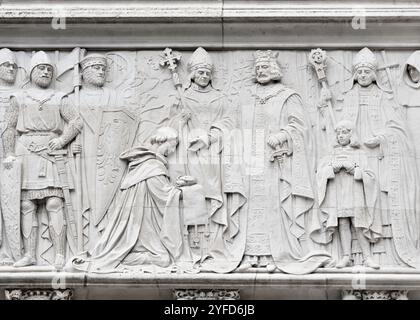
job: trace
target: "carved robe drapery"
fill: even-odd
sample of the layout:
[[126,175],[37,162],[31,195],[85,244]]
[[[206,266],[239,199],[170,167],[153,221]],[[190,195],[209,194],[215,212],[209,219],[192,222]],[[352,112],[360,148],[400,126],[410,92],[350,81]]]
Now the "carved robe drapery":
[[[208,244],[202,256],[196,258],[201,260],[203,270],[219,272],[230,272],[238,266],[241,260],[243,252],[246,220],[239,212],[245,201],[244,189],[241,175],[236,166],[227,160],[234,151],[235,147],[230,145],[233,138],[231,134],[235,126],[235,121],[226,98],[221,92],[210,85],[205,88],[199,88],[192,83],[184,92],[185,101],[188,107],[186,111],[191,113],[191,119],[179,128],[179,140],[178,153],[176,157],[176,169],[172,171],[171,176],[184,175],[189,175],[197,179],[197,183],[203,186],[207,204],[208,218],[208,229],[204,232],[208,234]],[[189,140],[200,135],[205,142],[210,134],[213,140],[209,145],[197,151],[188,149]],[[229,143],[229,149],[224,145]]]
[[[85,221],[89,221],[101,232],[106,225],[106,218],[105,214],[117,190],[126,167],[126,163],[119,158],[120,153],[126,148],[131,146],[135,129],[133,117],[118,104],[118,97],[116,91],[106,88],[100,88],[93,90],[81,88],[80,93],[80,114],[86,126],[81,134],[82,154],[82,166],[81,170],[82,182],[82,210]],[[86,229],[83,234],[88,235]]]
[[[363,151],[366,152],[369,166],[378,178],[380,190],[380,205],[382,213],[384,240],[378,242],[378,247],[373,247],[374,253],[382,257],[385,253],[391,255],[396,250],[397,257],[388,257],[386,261],[380,261],[381,265],[400,261],[412,267],[420,267],[420,253],[418,244],[419,238],[419,227],[418,222],[420,205],[418,168],[417,168],[414,147],[407,129],[407,124],[403,118],[402,111],[395,103],[393,96],[373,84],[366,88],[356,83],[344,96],[342,118],[352,121],[362,143],[374,137],[379,137],[380,145],[372,149],[362,144]],[[394,244],[395,249],[388,247],[390,241]]]
[[[254,96],[254,104],[243,106],[242,121],[245,174],[247,181],[249,200],[247,204],[248,219],[247,240],[245,254],[253,256],[269,255],[273,256],[275,264],[283,271],[293,273],[305,273],[312,272],[323,263],[329,259],[327,252],[313,251],[308,233],[310,223],[315,219],[313,208],[315,198],[312,177],[314,171],[310,158],[310,154],[313,150],[313,144],[309,131],[310,126],[299,96],[294,91],[276,83],[263,86],[257,85]],[[281,164],[277,159],[271,163],[270,159],[274,150],[266,144],[269,134],[278,134],[282,131],[287,137],[287,141],[282,147],[288,147],[293,153],[289,156],[285,155]]]
[[[410,56],[402,68],[401,82],[398,87],[398,101],[404,108],[405,119],[407,120],[407,125],[411,135],[411,139],[420,137],[420,128],[419,124],[420,110],[420,82],[414,82],[411,78],[408,72],[408,64],[420,71],[420,51],[415,51]],[[414,148],[416,152],[417,168],[420,168],[420,143],[414,143]]]
[[[326,243],[332,241],[333,234],[338,227],[338,219],[343,218],[352,217],[354,222],[354,227],[362,229],[365,236],[372,242],[377,241],[382,232],[382,228],[378,195],[378,185],[374,174],[368,167],[366,155],[351,146],[336,146],[331,155],[323,158],[320,163],[317,170],[317,179],[319,206],[324,216],[322,218],[322,225],[326,230]],[[357,164],[353,174],[348,173],[343,170],[335,174],[332,165],[332,161],[341,161],[337,159],[344,159],[353,163]]]
[[99,241],[89,255],[73,258],[72,265],[76,270],[98,272],[111,272],[125,265],[142,267],[142,265],[152,265],[164,268],[169,267],[175,260],[181,256],[183,248],[183,231],[180,203],[181,190],[174,187],[169,182],[166,161],[163,157],[145,148],[140,147],[129,150],[120,155],[130,161],[129,169],[123,180],[116,198],[109,210],[110,220]]

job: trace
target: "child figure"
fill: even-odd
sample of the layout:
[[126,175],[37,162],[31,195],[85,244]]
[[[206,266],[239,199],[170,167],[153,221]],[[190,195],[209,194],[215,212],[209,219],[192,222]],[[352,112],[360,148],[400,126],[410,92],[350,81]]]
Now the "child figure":
[[320,208],[323,215],[327,243],[331,241],[333,234],[338,227],[339,237],[343,255],[336,265],[337,268],[343,268],[350,265],[350,258],[352,242],[351,225],[355,230],[357,239],[360,245],[363,256],[365,266],[376,269],[380,267],[372,258],[370,250],[370,242],[375,242],[381,235],[380,211],[377,207],[378,189],[376,179],[372,171],[367,168],[367,159],[360,149],[350,121],[344,120],[338,123],[335,128],[337,145],[333,149],[332,154],[322,159],[317,171],[317,179]]

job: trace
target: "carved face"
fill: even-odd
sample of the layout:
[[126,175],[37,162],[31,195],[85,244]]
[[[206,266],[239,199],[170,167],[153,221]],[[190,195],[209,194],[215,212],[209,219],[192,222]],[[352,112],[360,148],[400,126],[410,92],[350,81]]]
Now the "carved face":
[[195,83],[201,87],[203,88],[207,87],[211,79],[212,73],[211,75],[211,70],[210,70],[206,68],[200,68],[196,70],[195,70],[193,78],[194,83]]
[[414,66],[408,65],[407,70],[410,77],[412,81],[416,83],[420,81],[420,73]]
[[85,82],[96,86],[101,87],[105,84],[106,78],[106,66],[102,65],[95,65],[87,67],[83,71],[82,76]]
[[36,66],[33,70],[31,76],[32,81],[38,86],[42,88],[47,88],[51,84],[53,76],[53,67],[50,65],[44,64],[43,64]]
[[256,77],[257,82],[261,84],[266,84],[270,82],[271,80],[271,71],[270,64],[267,62],[259,62],[261,63],[257,63],[255,67]]
[[342,146],[346,146],[347,145],[351,142],[352,130],[348,128],[344,127],[338,127],[336,130],[336,135],[338,144]]
[[159,153],[166,157],[176,151],[177,141],[176,139],[171,139],[173,140],[168,140],[165,142],[159,145],[157,149],[157,153]]
[[7,62],[6,62],[0,65],[0,79],[10,84],[12,84],[15,82],[17,73],[17,65],[13,63]]
[[356,79],[359,84],[364,87],[366,87],[370,85],[375,79],[375,75],[373,70],[368,67],[359,67],[356,71]]

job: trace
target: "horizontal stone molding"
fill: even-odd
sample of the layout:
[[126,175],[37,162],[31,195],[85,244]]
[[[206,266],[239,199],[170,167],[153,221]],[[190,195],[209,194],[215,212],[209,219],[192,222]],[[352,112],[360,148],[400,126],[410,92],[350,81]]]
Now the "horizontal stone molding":
[[[314,47],[333,48],[359,48],[366,46],[373,48],[420,48],[420,39],[417,31],[420,26],[420,5],[412,1],[372,1],[368,3],[360,1],[313,1],[309,3],[305,1],[238,1],[232,0],[208,1],[122,1],[117,3],[110,1],[100,2],[56,1],[52,4],[41,1],[30,3],[19,1],[2,1],[0,7],[0,40],[5,47],[18,48],[70,48],[78,46],[94,49],[151,49],[169,47],[184,49],[190,49],[202,46],[211,49],[279,48],[289,49],[298,48],[306,49]],[[358,18],[362,18],[365,28],[354,28]]]
[[101,274],[35,271],[24,272],[20,271],[0,273],[0,288],[70,288],[115,286],[116,287],[135,287],[140,288],[144,287],[157,286],[162,289],[184,288],[197,289],[211,289],[217,287],[218,289],[247,288],[270,286],[280,288],[323,288],[349,290],[353,289],[362,290],[420,290],[420,273],[386,273],[376,272],[364,273],[360,271],[351,273],[330,272],[332,273],[321,272],[305,275],[292,275],[280,273],[269,274],[265,273],[204,274],[197,274],[193,276],[188,274],[158,274],[124,273]]

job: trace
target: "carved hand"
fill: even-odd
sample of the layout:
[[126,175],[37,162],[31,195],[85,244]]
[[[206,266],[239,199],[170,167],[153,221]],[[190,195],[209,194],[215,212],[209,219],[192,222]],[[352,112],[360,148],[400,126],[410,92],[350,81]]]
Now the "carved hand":
[[280,145],[286,141],[286,138],[284,134],[283,133],[279,139],[279,135],[273,135],[273,134],[268,136],[267,143],[270,147],[274,149],[279,145]]
[[344,161],[343,163],[343,167],[348,173],[352,174],[354,173],[355,165],[355,164],[350,161]]
[[16,157],[12,155],[7,156],[3,161],[3,164],[6,169],[11,169],[13,167],[13,163],[16,159]]
[[380,145],[380,139],[378,137],[374,137],[369,139],[364,142],[365,145],[370,148],[374,148]]
[[338,173],[341,169],[342,168],[342,164],[340,162],[334,161],[331,164],[331,165],[333,169],[334,173]]
[[[189,147],[187,148],[191,151],[195,151],[195,152],[199,150],[209,146],[209,141],[205,141],[206,140],[202,137],[194,137],[196,138],[192,138],[189,142]],[[208,140],[208,136],[207,139]]]
[[209,135],[208,134],[209,138],[209,143],[211,144],[217,142],[219,139],[219,131],[215,129],[211,129]]
[[196,179],[194,177],[190,176],[179,176],[176,181],[176,184],[178,187],[187,186],[193,185],[197,183]]
[[62,140],[63,139],[57,138],[53,138],[55,139],[50,140],[48,144],[49,148],[52,150],[57,150],[63,148],[64,144]]

